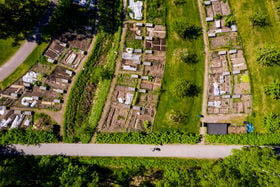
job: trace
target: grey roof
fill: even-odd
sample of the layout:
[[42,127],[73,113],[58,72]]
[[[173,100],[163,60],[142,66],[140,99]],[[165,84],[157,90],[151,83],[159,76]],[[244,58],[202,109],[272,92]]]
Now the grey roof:
[[228,134],[228,125],[230,124],[226,123],[208,123],[206,124],[207,126],[207,132],[209,135],[220,134]]

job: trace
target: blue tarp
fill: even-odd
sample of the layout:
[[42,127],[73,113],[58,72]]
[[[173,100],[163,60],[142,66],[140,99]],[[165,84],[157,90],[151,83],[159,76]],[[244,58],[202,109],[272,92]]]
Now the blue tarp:
[[254,131],[254,128],[252,124],[250,123],[248,124],[247,125],[247,132],[249,133]]

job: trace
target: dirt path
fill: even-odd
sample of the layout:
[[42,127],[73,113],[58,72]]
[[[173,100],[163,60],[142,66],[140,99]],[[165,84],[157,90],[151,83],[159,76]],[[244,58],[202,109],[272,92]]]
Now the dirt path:
[[208,65],[209,49],[207,33],[206,28],[206,24],[204,18],[204,8],[201,1],[199,0],[198,1],[199,8],[200,14],[200,16],[203,33],[203,37],[205,49],[204,48],[205,60],[205,64],[204,81],[203,97],[202,110],[202,115],[206,116],[207,114],[207,110],[208,92]]
[[30,36],[25,42],[19,49],[4,65],[0,67],[0,82],[2,81],[14,72],[25,60],[32,52],[36,47],[37,46],[41,36],[41,28],[47,24],[50,16],[51,16],[53,11],[56,6],[57,2],[58,1],[54,0],[51,6],[47,9],[45,13],[34,30],[30,35]]
[[153,145],[124,144],[40,144],[35,146],[31,145],[13,145],[6,147],[8,148],[2,147],[0,150],[0,155],[3,154],[14,155],[18,152],[27,155],[55,155],[78,156],[98,156],[121,157],[173,157],[190,158],[194,158],[217,159],[226,157],[230,155],[233,149],[241,149],[243,146],[235,145],[169,145],[157,146],[161,151],[152,151],[155,146]]
[[[118,55],[118,59],[117,57],[116,63],[114,75],[112,80],[109,92],[107,96],[106,102],[104,106],[102,114],[97,126],[96,131],[97,132],[102,129],[102,127],[105,122],[107,115],[108,115],[111,103],[111,99],[114,91],[117,80],[117,76],[119,73],[120,68],[122,59],[122,52],[124,45],[126,34],[126,30],[128,29],[123,27],[122,29],[122,33],[119,50]],[[127,5],[126,0],[123,0],[124,6],[124,14],[126,11],[126,7]],[[95,137],[94,135],[91,142],[93,142],[93,141]]]

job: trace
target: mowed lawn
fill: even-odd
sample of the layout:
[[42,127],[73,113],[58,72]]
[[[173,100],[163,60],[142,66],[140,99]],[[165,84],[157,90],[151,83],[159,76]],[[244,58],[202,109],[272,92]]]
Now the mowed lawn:
[[[198,116],[201,112],[203,87],[204,69],[204,47],[202,34],[198,39],[192,40],[183,40],[173,31],[172,22],[177,18],[184,17],[191,24],[195,24],[201,27],[198,5],[197,4],[197,0],[188,0],[185,4],[178,6],[174,5],[173,1],[166,0],[167,6],[167,25],[168,33],[166,65],[163,83],[163,93],[160,95],[154,127],[153,126],[154,131],[168,129],[177,129],[193,133],[199,133],[199,118]],[[196,97],[179,98],[174,96],[172,89],[176,81],[183,79],[189,80],[200,88],[200,94]],[[199,63],[190,65],[178,60],[178,52],[184,49],[194,51],[198,56]],[[172,110],[179,111],[187,115],[187,120],[181,124],[177,124],[170,121],[169,115]]]
[[[262,47],[266,44],[272,44],[280,48],[280,38],[279,34],[280,28],[280,23],[276,19],[272,6],[271,1],[261,0],[241,0],[237,1],[231,0],[230,4],[237,21],[237,25],[239,29],[242,40],[246,58],[247,60],[251,75],[252,84],[253,92],[253,113],[249,120],[251,120],[256,128],[257,132],[264,132],[263,125],[263,120],[264,116],[268,113],[273,112],[279,113],[280,109],[280,102],[275,100],[271,99],[271,97],[265,95],[264,90],[265,85],[270,84],[274,80],[280,77],[280,66],[269,67],[265,67],[259,66],[256,62],[256,56],[258,49]],[[250,23],[249,17],[253,14],[254,10],[255,11],[263,12],[268,15],[270,26],[262,28],[257,27],[253,28]]]
[[11,45],[13,44],[13,39],[11,38],[7,38],[9,39],[0,39],[0,66],[4,64],[19,48],[20,46],[20,44],[15,46]]

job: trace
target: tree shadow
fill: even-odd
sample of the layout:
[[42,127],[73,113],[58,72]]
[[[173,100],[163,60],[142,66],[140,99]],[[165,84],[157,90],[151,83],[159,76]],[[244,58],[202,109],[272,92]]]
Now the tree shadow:
[[0,155],[5,156],[16,156],[20,155],[21,156],[26,154],[22,151],[24,150],[18,150],[14,147],[16,146],[10,145],[0,145]]

